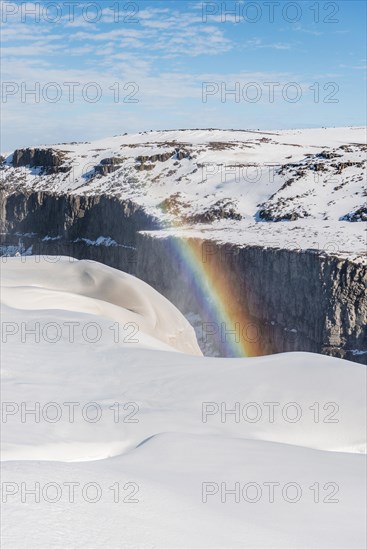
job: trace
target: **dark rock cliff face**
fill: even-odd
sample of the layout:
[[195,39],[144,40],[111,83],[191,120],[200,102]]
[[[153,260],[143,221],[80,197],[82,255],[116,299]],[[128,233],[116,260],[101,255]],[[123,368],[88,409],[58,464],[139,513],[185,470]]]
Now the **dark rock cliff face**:
[[[367,336],[364,331],[367,321],[367,267],[359,263],[311,251],[296,251],[264,248],[260,246],[241,247],[214,243],[198,239],[158,238],[140,231],[158,229],[161,224],[133,202],[103,195],[95,196],[59,195],[42,192],[17,193],[9,194],[1,193],[1,221],[2,245],[18,244],[20,239],[25,248],[31,247],[32,254],[65,255],[96,260],[134,274],[149,283],[175,304],[183,313],[195,316],[199,342],[205,350],[217,355],[231,355],[227,344],[236,338],[249,355],[268,354],[287,351],[308,351],[333,355],[366,364]],[[221,318],[221,311],[213,310],[213,286],[235,327],[235,334],[227,333],[230,329]],[[191,270],[184,251],[189,249],[210,279],[210,285]]]
[[40,236],[59,237],[68,240],[74,240],[79,238],[96,239],[102,235],[108,236],[122,244],[134,245],[137,231],[144,229],[151,229],[160,228],[156,220],[146,214],[143,208],[129,200],[121,201],[115,197],[110,197],[102,194],[97,196],[81,196],[70,194],[52,194],[44,192],[16,193],[8,195],[0,192],[1,210],[0,232],[5,234],[26,233],[35,233]]
[[[53,194],[42,192],[18,193],[7,194],[4,190],[0,195],[0,229],[2,246],[18,246],[20,241],[24,251],[31,247],[33,255],[63,255],[94,260],[134,274],[136,263],[136,242],[138,231],[156,229],[160,227],[157,221],[146,213],[140,206],[129,200],[121,201],[116,198],[103,195],[95,196],[83,196],[67,194]],[[105,239],[100,243],[101,237],[106,237],[111,241],[104,244]]]
[[71,168],[68,166],[62,166],[65,160],[65,155],[63,152],[52,149],[24,148],[26,149],[18,149],[14,151],[12,162],[13,167],[16,168],[27,166],[34,168],[40,168],[46,174],[51,174],[61,172],[69,172]]
[[[250,355],[269,354],[288,351],[307,351],[327,354],[363,363],[367,362],[367,352],[356,354],[354,350],[367,350],[367,335],[364,329],[367,323],[367,267],[346,260],[309,251],[294,251],[256,247],[237,247],[189,238],[185,245],[176,238],[154,238],[145,234],[138,237],[137,275],[153,285],[185,313],[196,312],[203,321],[197,332],[203,346],[211,339],[212,348],[222,353],[226,349],[228,340],[239,338]],[[196,259],[202,262],[205,272],[213,276],[219,291],[221,301],[225,303],[235,328],[235,334],[228,334],[229,327],[207,315],[207,307],[213,299],[211,291],[202,286],[198,290],[202,299],[197,299],[194,280],[180,251],[184,246],[194,250]]]

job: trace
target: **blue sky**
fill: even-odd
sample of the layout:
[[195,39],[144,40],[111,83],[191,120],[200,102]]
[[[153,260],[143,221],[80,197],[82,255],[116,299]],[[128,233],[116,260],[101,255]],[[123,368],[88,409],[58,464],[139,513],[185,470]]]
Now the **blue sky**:
[[303,0],[296,2],[277,0],[210,2],[163,0],[110,1],[98,2],[60,2],[2,2],[2,152],[24,145],[90,140],[111,135],[144,130],[199,127],[279,129],[301,127],[364,125],[366,117],[366,2],[358,0],[327,1]]

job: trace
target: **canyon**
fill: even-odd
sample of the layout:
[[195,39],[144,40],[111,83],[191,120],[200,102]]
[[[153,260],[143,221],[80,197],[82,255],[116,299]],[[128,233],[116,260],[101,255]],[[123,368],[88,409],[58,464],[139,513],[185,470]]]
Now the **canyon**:
[[[320,219],[312,205],[310,188],[305,200],[297,188],[309,186],[309,174],[305,174],[309,162],[304,143],[293,167],[286,165],[269,137],[249,135],[243,142],[220,141],[210,130],[193,146],[195,140],[182,130],[179,140],[162,132],[160,137],[144,136],[124,137],[122,147],[134,149],[134,158],[116,161],[116,150],[82,144],[83,152],[100,150],[94,167],[70,178],[74,166],[66,146],[18,150],[3,159],[2,169],[0,233],[3,259],[16,253],[48,256],[51,262],[62,256],[95,260],[138,277],[167,297],[193,323],[199,344],[206,356],[237,356],[239,344],[247,355],[253,356],[294,351],[306,351],[335,356],[361,363],[367,363],[367,318],[365,234],[362,179],[365,168],[362,144],[345,146],[336,153],[333,147],[314,154],[312,160],[319,159],[317,174],[333,170],[333,194],[328,197],[328,203],[342,191],[345,195],[344,205],[337,201],[338,217],[331,210]],[[236,157],[238,171],[239,148],[249,161],[247,149],[258,147],[276,149],[281,163],[270,186],[268,175],[255,187],[246,180],[235,195],[232,181],[223,181],[223,170],[234,166],[226,155],[224,169],[221,155],[230,153]],[[199,184],[189,179],[197,175],[201,163],[200,150],[207,160],[205,190],[198,195]],[[226,315],[216,306],[211,281],[222,291],[221,299]],[[313,187],[318,204],[329,181],[318,180],[318,187]],[[168,175],[175,165],[181,170],[174,183],[167,184]],[[288,175],[290,170],[299,180],[295,189]],[[343,154],[350,155],[354,152],[358,160],[339,159]],[[157,168],[163,171],[160,175],[161,184],[157,183]],[[208,183],[209,173],[216,174],[216,179]],[[330,167],[338,154],[338,166]],[[196,265],[193,270],[191,263],[193,257]],[[349,204],[349,211],[341,215]]]

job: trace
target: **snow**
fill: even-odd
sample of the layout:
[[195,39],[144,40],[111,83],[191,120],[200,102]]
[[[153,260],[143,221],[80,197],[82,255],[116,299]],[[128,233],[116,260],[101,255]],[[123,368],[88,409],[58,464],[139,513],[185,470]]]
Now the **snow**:
[[201,355],[192,327],[172,304],[146,283],[130,275],[95,262],[86,260],[80,261],[65,257],[50,257],[50,259],[34,256],[27,261],[24,269],[24,258],[5,258],[5,267],[2,274],[2,285],[7,290],[1,301],[5,306],[25,310],[47,310],[51,301],[54,308],[65,310],[96,314],[121,324],[131,323],[136,325],[138,331],[157,339],[180,351]]
[[[48,175],[36,168],[12,168],[12,155],[8,153],[7,162],[3,167],[3,179],[6,190],[22,188],[60,193],[69,192],[91,195],[102,193],[124,199],[131,199],[161,221],[164,228],[194,226],[197,233],[204,233],[207,238],[217,239],[220,230],[221,240],[245,245],[253,241],[266,246],[268,241],[279,240],[282,247],[291,248],[296,237],[302,248],[318,246],[327,252],[330,240],[342,251],[358,257],[366,252],[366,228],[363,222],[366,216],[353,215],[365,206],[366,158],[366,128],[361,127],[328,128],[264,132],[232,130],[186,130],[146,132],[103,139],[90,143],[57,144],[46,146],[65,154],[64,165],[70,168],[70,172]],[[220,201],[229,201],[241,219],[223,219],[210,224],[210,228],[193,222]],[[178,194],[179,198],[179,212],[163,212],[161,206],[162,202]],[[112,158],[119,160],[111,173],[103,176],[97,170]],[[156,155],[168,155],[158,161]]]
[[319,220],[308,221],[302,220],[291,222],[279,222],[275,224],[263,223],[250,223],[243,221],[236,222],[224,220],[199,227],[168,228],[157,231],[148,231],[142,232],[158,238],[176,237],[187,238],[193,237],[211,240],[222,244],[231,243],[242,247],[247,246],[260,246],[271,249],[304,250],[313,251],[320,254],[335,255],[341,258],[347,258],[360,264],[367,264],[367,231],[365,223],[358,223],[338,222],[337,224],[325,223]]
[[[110,237],[105,237],[101,236],[94,240],[93,240],[82,238],[80,240],[91,246],[101,246],[99,245],[108,246],[118,246],[118,243]],[[74,241],[78,243],[78,240]]]
[[[62,258],[55,262],[31,256],[4,259],[2,266],[2,413],[2,548],[7,549],[100,549],[147,548],[365,549],[366,368],[359,364],[311,353],[291,353],[247,359],[219,359],[200,356],[194,333],[184,318],[167,300],[136,278],[95,262]],[[26,412],[25,408],[39,410],[40,418]],[[138,324],[138,330],[132,337],[129,325]],[[74,502],[70,502],[70,486],[74,484]],[[35,489],[39,502],[25,490]]]

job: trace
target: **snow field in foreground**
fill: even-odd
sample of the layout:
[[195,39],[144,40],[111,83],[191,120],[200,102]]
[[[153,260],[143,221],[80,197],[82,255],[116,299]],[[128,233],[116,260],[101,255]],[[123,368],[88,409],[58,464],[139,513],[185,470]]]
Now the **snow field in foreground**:
[[[365,443],[366,369],[362,365],[310,353],[292,353],[249,359],[217,359],[201,357],[190,325],[170,303],[139,280],[100,264],[63,258],[54,264],[29,258],[7,258],[2,267],[2,387],[2,547],[7,549],[76,548],[84,549],[153,548],[344,549],[365,548]],[[139,329],[132,335],[130,323],[135,323]]]

